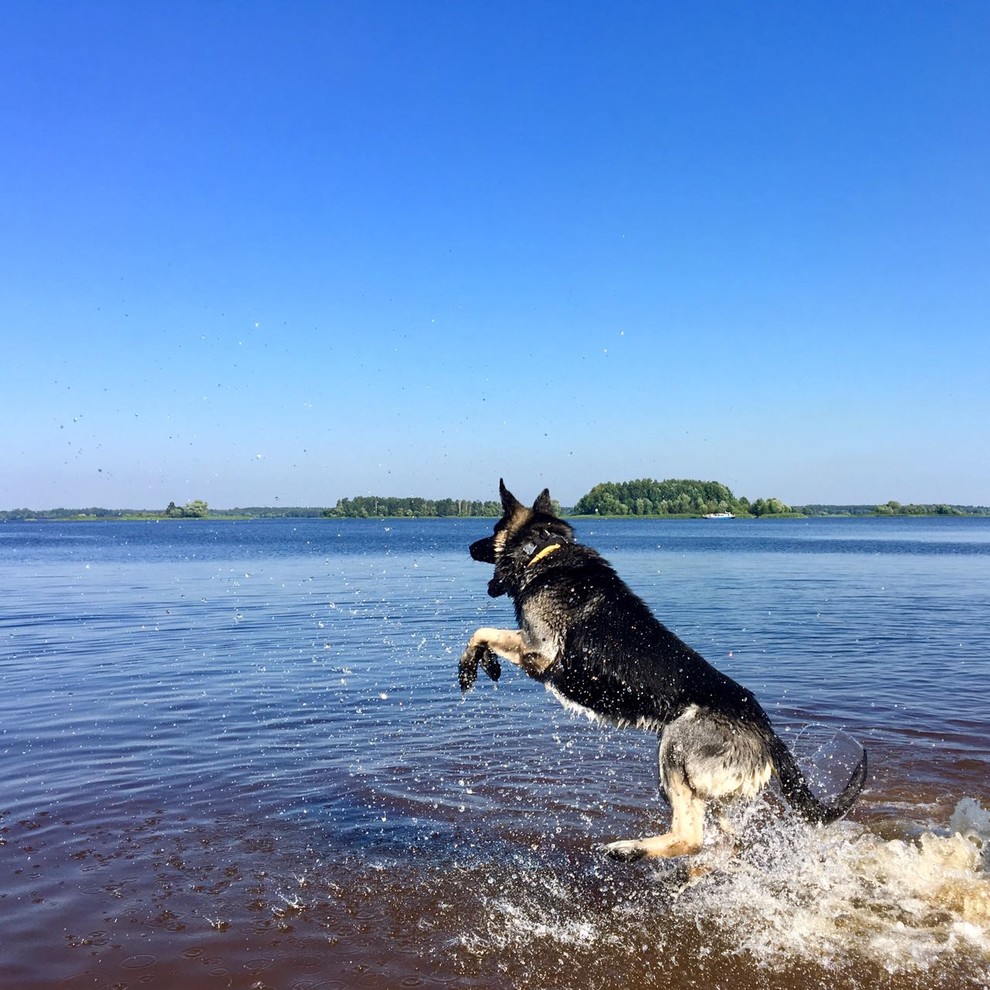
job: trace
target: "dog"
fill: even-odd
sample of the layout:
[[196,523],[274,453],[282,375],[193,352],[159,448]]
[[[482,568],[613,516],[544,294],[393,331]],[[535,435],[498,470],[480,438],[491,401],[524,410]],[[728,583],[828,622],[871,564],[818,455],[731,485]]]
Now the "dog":
[[477,628],[459,661],[459,681],[463,693],[473,687],[480,667],[493,680],[500,676],[500,657],[518,666],[556,696],[565,706],[605,723],[657,732],[659,739],[659,771],[661,790],[672,809],[670,829],[664,834],[611,842],[601,847],[605,854],[618,860],[695,855],[703,846],[706,810],[710,805],[724,829],[732,834],[721,810],[728,801],[757,796],[775,774],[784,797],[806,821],[822,825],[845,816],[865,783],[867,772],[866,751],[839,796],[829,805],[818,799],[754,695],[716,668],[664,626],[597,551],[576,542],[572,526],[555,515],[548,489],[544,489],[530,509],[518,501],[500,480],[502,514],[490,536],[470,544],[471,558],[495,566],[487,593],[493,597],[507,595],[514,604],[518,629]]

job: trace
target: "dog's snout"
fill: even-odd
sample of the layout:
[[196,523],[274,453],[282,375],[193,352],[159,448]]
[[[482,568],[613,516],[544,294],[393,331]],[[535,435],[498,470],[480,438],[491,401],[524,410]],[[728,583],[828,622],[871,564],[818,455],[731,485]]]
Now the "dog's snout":
[[495,564],[494,541],[492,537],[488,537],[477,541],[471,544],[469,548],[470,555],[474,560],[485,563]]

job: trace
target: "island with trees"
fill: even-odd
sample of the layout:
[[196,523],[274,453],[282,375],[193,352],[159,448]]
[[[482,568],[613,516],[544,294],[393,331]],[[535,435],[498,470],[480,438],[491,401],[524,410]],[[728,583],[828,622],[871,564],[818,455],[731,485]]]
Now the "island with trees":
[[573,509],[573,515],[638,516],[754,516],[795,514],[790,507],[777,498],[760,498],[753,502],[744,497],[738,497],[725,485],[719,482],[681,479],[655,480],[647,478],[619,483],[600,483],[579,499]]
[[174,502],[170,502],[165,511],[166,518],[206,518],[209,514],[209,510],[208,503],[202,500],[193,500],[181,507],[177,506]]

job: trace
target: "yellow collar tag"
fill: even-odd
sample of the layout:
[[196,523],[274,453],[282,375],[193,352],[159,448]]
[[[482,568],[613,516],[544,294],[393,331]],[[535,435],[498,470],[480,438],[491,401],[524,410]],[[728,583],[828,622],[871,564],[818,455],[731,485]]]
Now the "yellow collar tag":
[[548,555],[554,551],[560,548],[561,544],[550,544],[534,555],[527,565],[528,567],[533,565],[542,558]]

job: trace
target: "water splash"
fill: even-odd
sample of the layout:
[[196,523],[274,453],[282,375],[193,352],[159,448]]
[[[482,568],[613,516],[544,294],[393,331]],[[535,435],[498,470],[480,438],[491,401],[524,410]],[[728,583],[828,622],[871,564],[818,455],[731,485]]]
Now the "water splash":
[[970,798],[959,801],[947,830],[925,830],[912,837],[885,839],[850,821],[815,829],[789,817],[777,817],[747,830],[745,847],[732,857],[713,847],[704,853],[713,871],[686,885],[683,864],[667,863],[623,871],[599,864],[583,877],[565,877],[544,863],[516,863],[485,898],[485,921],[462,940],[462,947],[473,955],[512,952],[538,962],[541,958],[578,959],[591,956],[632,959],[648,944],[651,954],[675,947],[694,965],[713,955],[747,957],[758,970],[811,966],[824,972],[858,966],[868,971],[919,977],[934,970],[963,967],[966,975],[955,986],[984,986],[990,971],[990,813]]
[[717,917],[723,927],[737,932],[740,946],[768,965],[783,958],[799,958],[824,964],[859,954],[893,973],[922,968],[962,953],[990,961],[990,885],[986,857],[990,822],[980,806],[970,799],[959,803],[948,833],[924,832],[915,838],[885,840],[850,822],[817,831],[786,820],[762,833],[709,889],[678,902],[674,909],[702,918]]

